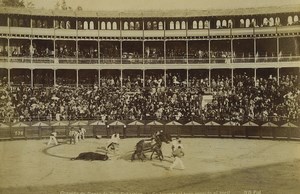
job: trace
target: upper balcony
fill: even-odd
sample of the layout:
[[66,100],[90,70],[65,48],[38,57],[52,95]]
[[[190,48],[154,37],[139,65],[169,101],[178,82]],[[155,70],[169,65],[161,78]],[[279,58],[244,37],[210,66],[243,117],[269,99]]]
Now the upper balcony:
[[137,37],[144,38],[142,37],[151,38],[149,37],[158,38],[176,38],[201,36],[202,37],[218,37],[241,36],[268,35],[272,34],[275,35],[295,33],[300,33],[300,25],[292,25],[290,26],[266,27],[244,28],[232,28],[210,29],[199,29],[177,30],[87,30],[65,29],[41,28],[15,27],[6,27],[0,26],[0,34],[17,35],[53,36],[75,37],[77,36],[82,37],[113,37],[117,38],[124,37]]

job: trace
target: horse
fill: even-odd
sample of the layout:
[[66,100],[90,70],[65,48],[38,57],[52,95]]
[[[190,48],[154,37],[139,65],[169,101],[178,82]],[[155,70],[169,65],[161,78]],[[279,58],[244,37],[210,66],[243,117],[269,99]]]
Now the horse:
[[153,135],[151,139],[145,139],[141,140],[136,144],[136,148],[134,152],[131,157],[131,161],[134,161],[136,154],[140,160],[143,161],[143,157],[146,158],[145,154],[143,153],[148,152],[152,152],[151,157],[150,155],[150,160],[152,160],[152,157],[155,152],[160,160],[161,162],[163,159],[163,154],[161,150],[161,147],[163,142],[168,143],[172,140],[170,135],[163,132],[162,133],[156,134]]

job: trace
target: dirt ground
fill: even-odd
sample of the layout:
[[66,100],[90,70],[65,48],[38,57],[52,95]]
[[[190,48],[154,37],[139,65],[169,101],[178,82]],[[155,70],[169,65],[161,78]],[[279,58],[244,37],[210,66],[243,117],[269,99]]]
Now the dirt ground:
[[131,163],[130,158],[135,145],[139,138],[121,139],[118,153],[110,155],[111,159],[107,161],[71,161],[70,158],[75,157],[80,153],[89,151],[101,153],[108,139],[87,139],[75,145],[70,145],[64,140],[59,140],[60,144],[56,146],[46,146],[48,139],[38,140],[0,141],[0,148],[1,163],[0,168],[0,193],[29,193],[91,194],[134,193],[173,193],[226,194],[233,193],[250,194],[299,193],[300,189],[300,142],[290,141],[255,140],[241,139],[182,138],[185,154],[183,160],[186,170],[175,169],[169,172],[168,168],[172,162],[170,155],[171,145],[163,144],[163,152],[165,156],[165,160],[161,162],[155,159],[142,162],[137,160]]

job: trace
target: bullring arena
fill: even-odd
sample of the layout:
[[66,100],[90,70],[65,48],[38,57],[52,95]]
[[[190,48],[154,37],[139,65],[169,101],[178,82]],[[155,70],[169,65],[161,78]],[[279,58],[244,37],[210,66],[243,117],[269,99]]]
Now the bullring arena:
[[[179,10],[162,9],[161,2],[157,3],[159,9],[149,10],[99,10],[103,4],[85,0],[85,6],[92,6],[97,10],[93,11],[79,6],[76,10],[66,5],[68,1],[61,0],[50,8],[36,8],[31,4],[24,5],[24,1],[0,1],[0,193],[7,194],[49,194],[132,194],[136,193],[169,194],[299,194],[300,188],[300,4],[289,4],[270,2],[270,6],[253,5],[240,9],[227,7],[206,8],[201,5],[186,9],[178,2]],[[150,153],[146,153],[146,160],[130,160],[134,151],[141,155],[147,148],[163,154],[164,158],[161,162],[156,156],[150,161]],[[172,163],[180,162],[180,156],[186,168],[169,170]],[[118,139],[119,144],[118,150],[107,150],[106,145]],[[86,131],[84,140],[71,143],[70,138],[76,138],[79,132]],[[87,156],[106,160],[76,160]],[[151,141],[139,143],[141,139],[151,139]],[[48,145],[49,138],[54,141]],[[55,146],[55,137],[59,143]],[[182,147],[176,138],[182,141]],[[173,138],[172,144],[169,137]]]
[[[0,175],[1,179],[0,185],[2,193],[70,193],[74,192],[93,193],[119,193],[123,192],[136,193],[240,193],[297,193],[300,188],[299,184],[300,180],[300,144],[296,141],[289,141],[254,140],[236,139],[182,138],[186,154],[183,159],[186,169],[169,171],[168,168],[172,161],[170,157],[171,147],[167,144],[163,144],[163,152],[165,156],[165,160],[161,162],[157,159],[131,162],[130,157],[138,138],[121,139],[119,153],[110,154],[110,161],[71,161],[70,158],[75,157],[80,153],[88,151],[99,152],[106,143],[107,139],[98,139],[90,138],[73,145],[68,144],[65,140],[59,139],[60,144],[56,146],[46,146],[47,140],[38,140],[2,141],[0,153],[2,158]],[[4,151],[9,147],[10,152]]]

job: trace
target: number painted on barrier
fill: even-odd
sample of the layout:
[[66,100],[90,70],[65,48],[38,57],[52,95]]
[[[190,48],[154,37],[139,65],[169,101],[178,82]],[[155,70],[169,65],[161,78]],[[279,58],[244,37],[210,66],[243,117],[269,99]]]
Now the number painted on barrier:
[[24,132],[22,131],[15,131],[15,136],[23,136],[24,134]]

